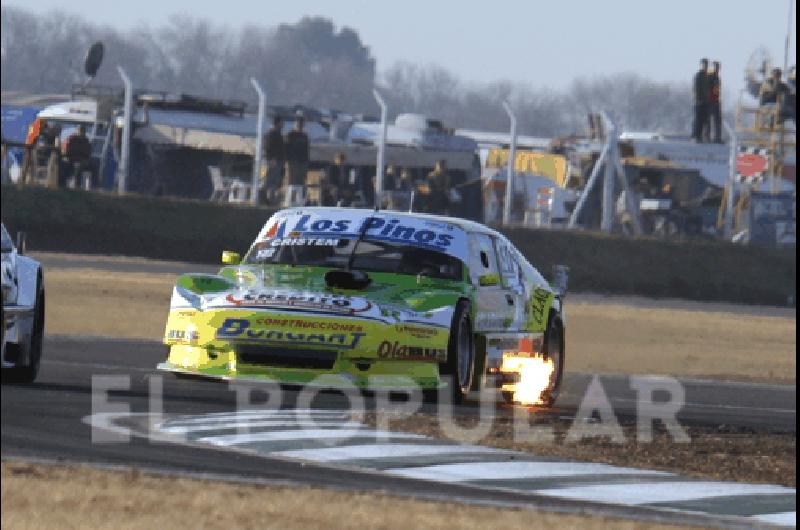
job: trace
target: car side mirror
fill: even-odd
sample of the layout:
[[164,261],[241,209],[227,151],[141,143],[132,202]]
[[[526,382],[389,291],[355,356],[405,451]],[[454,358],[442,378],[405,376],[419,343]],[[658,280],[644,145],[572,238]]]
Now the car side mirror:
[[27,237],[25,232],[19,231],[16,238],[16,249],[18,255],[24,255],[26,251],[26,243]]
[[495,273],[496,274],[487,274],[479,276],[479,286],[492,286],[499,285],[500,281],[499,275]]
[[555,264],[552,269],[552,277],[553,275],[552,285],[556,293],[557,294],[562,297],[566,295],[568,288],[569,267],[565,265],[561,265]]
[[238,265],[241,261],[241,257],[239,253],[232,251],[227,250],[222,252],[221,260],[222,264],[227,265]]

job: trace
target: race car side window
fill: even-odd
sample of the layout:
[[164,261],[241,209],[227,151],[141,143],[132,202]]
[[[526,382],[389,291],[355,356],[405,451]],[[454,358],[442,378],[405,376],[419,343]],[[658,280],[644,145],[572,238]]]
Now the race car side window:
[[517,291],[523,289],[523,278],[520,266],[514,255],[514,248],[504,237],[495,238],[500,273],[503,287]]
[[525,257],[515,248],[513,254],[521,269],[522,274],[526,282],[541,287],[549,286],[547,281],[539,272],[535,267],[531,265]]
[[491,237],[485,234],[471,233],[469,237],[470,254],[468,263],[471,283],[477,286],[481,285],[481,278],[484,278],[484,284],[486,284],[486,278],[494,275],[498,281],[494,286],[499,285],[499,271]]

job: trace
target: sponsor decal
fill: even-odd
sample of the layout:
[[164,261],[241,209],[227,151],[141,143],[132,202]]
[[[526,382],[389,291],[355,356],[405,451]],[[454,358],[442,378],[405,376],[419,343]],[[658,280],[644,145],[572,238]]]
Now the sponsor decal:
[[357,324],[353,324],[336,322],[322,322],[285,318],[259,318],[252,321],[257,325],[271,327],[290,327],[300,329],[314,329],[336,331],[359,332],[363,332],[363,326]]
[[399,324],[394,326],[395,332],[412,335],[416,338],[429,339],[435,337],[438,333],[437,329],[427,327],[405,324]]
[[373,306],[368,300],[343,296],[309,294],[287,291],[271,291],[258,293],[253,291],[249,291],[240,296],[233,294],[226,295],[225,301],[237,306],[248,306],[253,305],[269,307],[289,307],[305,309],[315,309],[341,313],[357,313],[367,311]]
[[174,330],[167,330],[167,340],[180,341],[196,341],[199,337],[199,333],[195,330]]
[[415,346],[403,345],[398,342],[382,341],[378,347],[377,354],[380,359],[398,359],[407,360],[434,361],[446,358],[446,350],[442,348],[431,348]]
[[[299,237],[299,234],[292,233],[290,237],[273,239],[270,243],[270,247],[289,246],[338,246],[340,239],[332,238],[307,238]],[[275,248],[265,249],[266,250],[272,250],[272,253],[264,257],[270,257],[275,252]]]
[[[401,242],[441,249],[450,247],[456,235],[445,233],[454,231],[453,226],[440,223],[422,223],[409,219],[403,220],[386,216],[370,216],[359,222],[352,219],[333,219],[317,218],[312,220],[312,214],[303,214],[297,220],[279,219],[265,231],[262,239],[277,238],[271,244],[277,246],[275,242],[280,240],[284,244],[310,244],[308,243],[286,243],[287,239],[283,239],[288,229],[289,235],[288,241],[316,241],[321,240],[338,242],[335,236],[347,235],[352,236],[359,234],[363,231],[366,239]],[[309,238],[309,235],[318,236]]]
[[545,307],[550,296],[549,292],[543,289],[537,288],[533,290],[530,301],[531,316],[534,322],[540,327],[545,325],[546,311],[547,307]]
[[283,331],[263,329],[252,329],[250,320],[234,318],[227,318],[216,331],[215,338],[225,340],[255,342],[266,344],[281,345],[326,346],[341,349],[354,349],[366,334],[362,332],[332,333]]

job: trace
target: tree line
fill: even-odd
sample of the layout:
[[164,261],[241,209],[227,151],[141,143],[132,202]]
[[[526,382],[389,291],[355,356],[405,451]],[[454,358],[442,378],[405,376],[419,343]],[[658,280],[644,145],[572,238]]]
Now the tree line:
[[[254,103],[255,97],[249,78],[258,78],[269,95],[270,104],[301,104],[356,113],[378,114],[371,88],[379,86],[393,113],[416,112],[440,119],[449,127],[504,131],[509,125],[501,103],[507,99],[516,110],[520,134],[556,136],[585,131],[587,113],[607,110],[625,129],[688,133],[692,103],[689,83],[659,84],[632,72],[612,73],[601,77],[577,78],[565,90],[552,90],[509,79],[485,85],[464,81],[444,67],[400,62],[378,72],[375,59],[356,31],[322,17],[305,17],[295,24],[249,25],[234,30],[191,16],[174,16],[158,27],[142,25],[127,31],[92,23],[81,17],[60,10],[38,15],[18,7],[3,6],[0,42],[2,90],[36,93],[67,93],[73,84],[84,83],[83,58],[89,46],[98,39],[105,44],[105,58],[95,80],[96,84],[120,86],[116,65],[123,65],[137,87],[226,99],[240,99]],[[534,56],[526,66],[535,70]]]

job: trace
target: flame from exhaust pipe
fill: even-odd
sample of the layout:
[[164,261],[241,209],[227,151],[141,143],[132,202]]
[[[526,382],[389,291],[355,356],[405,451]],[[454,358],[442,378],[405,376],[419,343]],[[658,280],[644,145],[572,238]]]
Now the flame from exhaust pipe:
[[523,356],[515,355],[504,355],[500,371],[504,373],[510,373],[519,374],[516,382],[502,384],[501,391],[513,392],[513,402],[525,405],[538,405],[544,403],[543,394],[549,388],[555,367],[553,359],[547,359],[542,356]]

